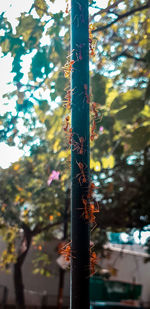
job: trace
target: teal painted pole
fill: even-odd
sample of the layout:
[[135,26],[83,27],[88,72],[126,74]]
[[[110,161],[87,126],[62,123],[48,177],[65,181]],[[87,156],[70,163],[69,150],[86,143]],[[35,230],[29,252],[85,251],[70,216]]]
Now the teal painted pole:
[[72,98],[71,102],[72,116],[72,138],[71,161],[71,179],[72,183],[71,194],[71,237],[72,241],[71,248],[71,280],[70,287],[71,285],[70,309],[89,309],[89,286],[90,268],[89,245],[90,240],[89,233],[89,223],[85,216],[83,200],[87,200],[88,189],[89,185],[89,45],[88,22],[88,0],[71,0],[71,50],[73,67],[71,75],[71,82]]

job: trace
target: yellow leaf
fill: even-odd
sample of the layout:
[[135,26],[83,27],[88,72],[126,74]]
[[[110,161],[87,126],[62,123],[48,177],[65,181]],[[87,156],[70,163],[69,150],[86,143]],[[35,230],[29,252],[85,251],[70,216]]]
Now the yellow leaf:
[[97,172],[101,170],[101,165],[99,161],[96,161],[94,167],[94,171],[98,171]]
[[150,116],[150,107],[147,105],[145,105],[143,110],[142,110],[141,114],[149,118]]
[[149,121],[145,121],[143,122],[143,126],[149,126],[150,124],[150,119]]
[[134,26],[134,30],[137,34],[139,22],[139,16],[134,15],[133,20]]
[[30,192],[27,193],[28,198],[30,198],[32,195],[32,193]]
[[20,195],[16,195],[15,200],[16,203],[19,202],[20,198]]
[[110,80],[109,80],[106,85],[106,92],[107,96],[106,101],[106,106],[109,107],[110,107],[110,106],[113,101],[117,96],[118,94],[117,90],[112,87],[113,85],[112,81]]
[[3,53],[7,53],[8,52],[10,48],[10,44],[8,39],[4,40],[1,44],[2,51]]
[[19,203],[23,203],[24,202],[24,198],[20,197],[20,195],[16,195],[15,200],[16,203],[21,202]]
[[60,145],[59,142],[61,142],[57,139],[54,144],[53,147],[54,152],[56,152],[60,149]]
[[28,210],[26,210],[28,209],[24,210],[23,214],[24,216],[28,215]]
[[147,32],[149,35],[150,31],[150,18],[148,18],[147,21]]
[[105,17],[106,16],[106,12],[103,12],[101,15],[101,17]]
[[30,37],[32,33],[32,29],[27,29],[29,30],[24,31],[22,34],[24,41],[27,42]]
[[23,192],[23,188],[20,187],[16,185],[17,190],[21,192],[22,190]]
[[48,140],[52,140],[54,137],[54,131],[50,130],[47,135]]
[[139,42],[140,47],[141,46],[146,46],[148,42],[146,38],[145,38],[143,39]]
[[15,248],[14,243],[13,245],[12,243],[11,250],[12,253],[15,252]]
[[115,160],[113,155],[111,155],[107,158],[102,158],[102,165],[104,169],[111,168],[113,168],[115,163]]
[[45,13],[47,12],[47,6],[45,0],[35,0],[35,9],[37,13],[39,16],[40,17],[42,17],[44,14]]
[[128,44],[131,43],[132,39],[130,38],[129,37],[126,41]]
[[15,164],[13,167],[13,168],[16,172],[20,167],[20,165],[19,164]]
[[113,23],[112,28],[115,32],[117,29],[117,25],[114,25]]
[[95,163],[93,159],[91,157],[90,162],[90,169],[94,169]]
[[68,179],[68,175],[64,173],[61,177],[61,182],[62,182]]
[[60,151],[60,153],[58,155],[58,159],[67,158],[68,156],[68,155],[67,151],[62,151],[64,150]]
[[55,214],[60,217],[62,215],[60,214],[62,213],[58,212]]
[[147,16],[147,15],[142,13],[140,17],[142,23],[147,19],[148,21]]

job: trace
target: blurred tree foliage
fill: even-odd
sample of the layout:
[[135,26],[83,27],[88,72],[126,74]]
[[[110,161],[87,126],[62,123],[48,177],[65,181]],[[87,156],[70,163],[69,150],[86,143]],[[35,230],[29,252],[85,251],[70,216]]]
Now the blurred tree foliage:
[[[4,95],[8,111],[0,116],[0,138],[11,146],[15,144],[24,149],[29,154],[6,170],[0,170],[1,227],[6,228],[12,227],[14,232],[18,234],[18,228],[28,228],[33,231],[38,231],[48,225],[51,214],[55,223],[59,220],[59,216],[63,211],[63,202],[66,188],[69,183],[69,152],[67,148],[67,139],[62,129],[66,112],[64,106],[65,88],[69,86],[63,72],[63,67],[70,52],[69,37],[69,17],[65,12],[51,13],[52,0],[48,6],[46,0],[34,0],[29,12],[22,13],[18,20],[18,24],[14,31],[11,24],[3,12],[0,16],[0,24],[3,33],[0,38],[0,44],[3,58],[10,53],[12,58],[13,86],[13,91]],[[107,8],[101,9],[95,1],[90,1],[90,22],[93,26],[93,43],[95,47],[95,55],[90,59],[91,65],[91,100],[97,103],[99,116],[96,121],[97,137],[91,144],[91,178],[97,186],[95,197],[100,203],[100,213],[97,217],[97,224],[103,229],[112,229],[116,231],[135,228],[141,229],[150,223],[149,200],[148,196],[150,176],[150,71],[150,0],[109,0]],[[47,186],[47,179],[52,170],[60,171],[60,181],[52,183],[50,187]],[[27,61],[31,63],[25,79],[23,74]],[[14,111],[10,113],[10,106],[15,100],[16,106]],[[102,244],[107,235],[103,235]],[[91,111],[91,122],[93,116]],[[13,245],[10,251],[14,250]]]
[[[103,134],[98,138],[93,148],[97,149],[97,144],[101,145],[100,150],[100,156],[105,155],[112,151],[117,142],[122,148],[120,155],[125,156],[137,151],[141,151],[149,142],[149,118],[150,114],[149,105],[149,79],[150,75],[149,71],[150,63],[150,22],[149,15],[150,5],[149,1],[128,1],[122,0],[116,1],[108,1],[108,7],[105,9],[98,9],[96,1],[92,1],[90,6],[95,8],[95,13],[90,14],[90,22],[94,25],[93,36],[93,41],[95,44],[96,55],[90,60],[93,64],[91,74],[92,98],[101,108],[103,115],[103,119],[101,124],[104,128]],[[43,125],[48,125],[46,114],[53,113],[53,104],[57,101],[59,107],[64,99],[65,93],[64,89],[67,83],[63,73],[63,67],[66,61],[66,57],[69,52],[69,16],[61,11],[55,14],[51,13],[51,3],[48,7],[45,0],[42,1],[34,1],[32,6],[29,12],[22,13],[18,20],[18,24],[14,33],[12,26],[3,13],[1,15],[1,27],[4,31],[0,39],[0,44],[3,55],[6,56],[9,52],[13,58],[12,69],[14,75],[13,84],[16,88],[10,93],[5,94],[6,104],[11,105],[11,99],[15,99],[16,103],[16,112],[12,113],[8,112],[1,117],[1,139],[12,145],[16,142],[15,137],[19,136],[20,143],[20,147],[33,141],[29,137],[21,144],[22,135],[19,129],[20,123],[19,118],[31,132],[37,124],[38,118],[34,112],[37,108],[44,112]],[[27,83],[23,83],[23,64],[27,56],[32,61],[28,72],[28,79]],[[46,92],[47,100],[42,98]]]
[[[38,127],[35,132],[36,136],[36,143],[32,143],[30,150],[30,156],[26,156],[13,164],[9,168],[0,170],[0,222],[1,234],[6,244],[6,248],[1,255],[0,266],[2,268],[8,269],[11,264],[14,263],[14,281],[16,296],[16,303],[24,308],[24,301],[22,271],[23,264],[32,243],[37,252],[37,255],[34,261],[34,273],[39,273],[43,275],[50,276],[50,271],[48,264],[50,263],[48,255],[44,252],[43,241],[51,239],[54,235],[54,227],[55,233],[61,235],[62,231],[64,208],[65,192],[68,185],[68,167],[64,159],[67,154],[63,145],[62,130],[58,130],[61,120],[62,108],[55,110],[54,115],[49,115],[49,127],[48,134],[43,127]],[[54,170],[59,174],[59,179],[52,178],[52,183],[48,182]]]

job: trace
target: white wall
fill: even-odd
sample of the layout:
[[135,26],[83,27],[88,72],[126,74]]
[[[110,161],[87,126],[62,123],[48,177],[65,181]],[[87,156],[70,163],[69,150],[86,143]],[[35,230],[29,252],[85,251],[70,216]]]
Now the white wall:
[[[139,246],[135,246],[131,245],[132,246],[126,246],[122,247],[118,245],[113,245],[114,249],[120,248],[121,249],[120,253],[119,251],[113,251],[112,254],[109,259],[103,259],[100,264],[104,268],[108,269],[110,265],[114,265],[112,266],[117,269],[117,276],[111,276],[110,280],[117,280],[125,282],[133,283],[133,281],[143,286],[141,300],[145,302],[150,302],[150,262],[148,263],[144,263],[144,257],[147,255],[144,253],[144,249]],[[139,256],[138,254],[139,251]]]
[[[144,258],[143,256],[139,256],[135,254],[135,250],[140,252],[142,254],[141,248],[131,246],[124,248],[133,250],[133,254],[127,252],[122,253],[113,251],[109,259],[100,259],[99,263],[102,267],[107,269],[111,266],[115,267],[118,271],[117,272],[117,276],[111,276],[110,280],[119,280],[124,282],[128,282],[133,283],[133,277],[137,284],[138,283],[143,285],[142,296],[142,300],[145,302],[150,302],[150,263],[144,264],[143,260]],[[40,306],[41,296],[45,290],[52,297],[49,297],[49,303],[53,304],[57,304],[57,296],[59,280],[59,269],[56,260],[58,256],[57,251],[58,240],[56,240],[46,244],[44,250],[49,252],[52,262],[50,266],[52,276],[47,278],[45,276],[37,275],[32,274],[32,260],[35,255],[35,251],[32,245],[23,267],[24,286],[26,290],[30,290],[40,293],[38,294],[34,293],[30,294],[27,292],[25,292],[26,298],[26,302],[31,304],[31,302]],[[14,303],[15,300],[12,273],[7,275],[5,272],[0,271],[0,284],[7,286],[9,290],[9,303]],[[64,299],[66,303],[69,303],[69,271],[67,271],[65,275]],[[4,245],[1,241],[0,244],[0,252],[2,252]]]
[[[31,304],[40,305],[42,295],[45,291],[52,296],[48,297],[48,301],[53,305],[57,304],[57,298],[59,279],[59,268],[56,262],[58,256],[57,251],[57,246],[60,241],[51,241],[49,244],[47,243],[44,249],[45,250],[50,253],[50,258],[52,262],[50,265],[51,277],[46,277],[39,274],[34,275],[32,272],[33,267],[32,260],[35,256],[35,251],[32,245],[23,266],[23,270],[24,286],[26,290],[34,291],[39,293],[30,293],[25,291],[26,302]],[[4,285],[8,287],[9,291],[9,295],[8,302],[11,304],[15,302],[15,298],[13,282],[13,269],[11,269],[11,273],[7,275],[5,271],[0,271],[0,285]],[[64,297],[64,301],[69,302],[69,271],[67,271],[65,275]],[[0,253],[4,247],[3,242],[0,242]]]

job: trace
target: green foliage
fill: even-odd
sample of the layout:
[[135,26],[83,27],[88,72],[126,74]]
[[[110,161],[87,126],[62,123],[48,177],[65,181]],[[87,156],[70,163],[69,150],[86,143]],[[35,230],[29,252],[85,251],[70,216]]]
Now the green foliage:
[[140,100],[134,100],[134,99],[132,100],[127,102],[126,106],[116,113],[116,118],[117,120],[125,122],[130,123],[135,120],[136,120],[137,116],[138,113],[143,109],[144,105],[144,101]]
[[145,126],[141,127],[140,127],[134,130],[131,136],[130,135],[127,140],[127,138],[124,139],[126,140],[130,148],[130,152],[137,151],[142,151],[145,147],[145,145],[149,145],[150,143],[150,125]]
[[[53,220],[57,220],[63,213],[65,190],[69,183],[69,155],[67,139],[62,129],[66,112],[63,106],[67,84],[63,71],[63,67],[70,49],[69,44],[69,17],[63,12],[51,14],[51,6],[54,1],[50,1],[49,7],[45,0],[35,0],[29,12],[22,13],[18,20],[15,34],[11,25],[3,13],[0,16],[0,24],[5,33],[0,38],[1,53],[6,57],[10,52],[13,59],[12,68],[14,75],[13,84],[16,89],[4,95],[9,108],[13,99],[16,103],[16,113],[7,112],[0,116],[0,140],[12,145],[19,141],[19,147],[28,149],[30,156],[24,158],[7,169],[0,171],[0,203],[2,226],[7,224],[11,227],[16,223],[19,227],[22,222],[28,224],[31,229],[37,226],[43,227],[49,223],[49,217],[53,214]],[[109,5],[114,5],[110,9],[105,11],[97,9],[94,14],[90,16],[90,21],[95,27],[93,34],[96,51],[96,56],[90,59],[91,64],[91,100],[97,103],[99,109],[99,116],[96,120],[96,129],[97,137],[91,144],[91,179],[95,179],[99,186],[96,193],[102,209],[98,218],[98,223],[106,228],[120,228],[118,221],[122,222],[123,227],[140,227],[149,224],[149,215],[148,206],[149,160],[143,162],[143,157],[150,144],[150,76],[149,72],[150,58],[150,22],[148,9],[137,9],[145,5],[147,1],[123,0],[122,5],[114,6],[116,1],[109,1]],[[31,63],[28,73],[28,81],[24,84],[22,80],[23,73],[24,58],[27,54],[31,59]],[[47,180],[52,170],[60,171],[60,182],[52,182],[51,186],[47,187]],[[122,15],[136,9],[136,12],[114,22]],[[90,6],[96,7],[96,1],[90,1]],[[32,12],[35,8],[38,18],[33,17]],[[133,156],[134,163],[128,165],[128,161]],[[21,122],[26,130],[21,129],[20,124]],[[103,240],[107,239],[104,232]],[[57,108],[52,107],[57,102]]]
[[127,103],[133,100],[136,102],[137,100],[141,99],[141,95],[142,95],[141,91],[137,89],[133,89],[135,90],[129,90],[126,92],[121,94],[120,96],[115,98],[111,105],[111,109],[113,110],[114,108],[114,110],[119,109],[125,107]]
[[[17,255],[15,247],[16,239],[18,234],[18,230],[17,226],[10,227],[6,226],[8,227],[2,229],[1,232],[1,236],[3,237],[3,241],[5,241],[7,247],[6,248],[2,253],[1,257],[0,258],[0,269],[7,270],[7,272],[9,272],[9,268],[11,264],[16,262]],[[1,209],[4,213],[6,205],[6,204],[3,204]]]
[[39,251],[38,252],[36,258],[32,261],[33,265],[33,274],[40,274],[47,277],[50,277],[50,271],[48,266],[51,264],[50,259],[50,258],[47,253],[46,253]]
[[43,74],[46,74],[46,77],[49,74],[51,70],[49,66],[49,56],[46,50],[46,48],[42,48],[44,49],[39,50],[35,55],[32,60],[32,72],[33,80],[37,81],[35,80],[38,78],[43,78]]
[[16,37],[22,37],[26,48],[27,49],[33,48],[37,46],[38,42],[42,35],[42,32],[44,28],[39,22],[39,20],[32,17],[32,15],[27,15],[27,16],[23,13],[19,19],[19,23],[17,27],[16,28]]
[[93,97],[93,101],[97,103],[100,103],[101,105],[105,105],[106,100],[106,96],[105,92],[106,84],[107,79],[102,76],[98,73],[97,73],[93,75],[91,79],[91,84]]

